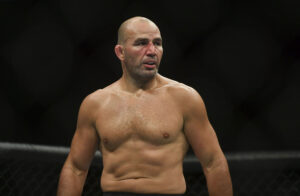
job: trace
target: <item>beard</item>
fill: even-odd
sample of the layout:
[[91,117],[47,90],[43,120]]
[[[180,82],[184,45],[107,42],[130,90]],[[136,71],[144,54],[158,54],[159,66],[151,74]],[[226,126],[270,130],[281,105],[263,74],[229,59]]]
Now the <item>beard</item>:
[[127,72],[130,76],[130,77],[139,82],[140,82],[144,83],[149,81],[153,79],[156,75],[158,71],[159,64],[153,69],[148,69],[146,68],[141,64],[133,66],[133,65],[125,61],[124,60],[124,65],[127,71]]

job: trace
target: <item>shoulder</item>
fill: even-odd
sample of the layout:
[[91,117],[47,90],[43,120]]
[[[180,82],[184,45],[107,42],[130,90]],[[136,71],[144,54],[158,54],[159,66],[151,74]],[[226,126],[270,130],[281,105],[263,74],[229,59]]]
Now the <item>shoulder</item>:
[[202,98],[200,94],[192,87],[182,83],[172,80],[167,84],[165,86],[167,92],[170,96],[182,110],[185,113],[192,112],[190,111],[197,110],[205,110],[205,106]]
[[104,89],[100,89],[90,94],[83,99],[85,100],[83,100],[81,105],[85,107],[94,106],[99,104],[100,101],[101,103],[101,98],[102,100],[104,96],[102,95],[105,95],[105,91],[102,90]]
[[178,82],[174,80],[168,79],[169,81],[165,86],[166,89],[169,94],[178,101],[187,103],[187,101],[192,102],[197,102],[201,100],[203,100],[202,99],[199,93],[194,88],[183,83]]
[[111,89],[107,88],[103,88],[105,89],[99,89],[93,92],[84,98],[81,104],[80,109],[80,110],[87,111],[90,113],[96,112],[106,101],[113,93]]

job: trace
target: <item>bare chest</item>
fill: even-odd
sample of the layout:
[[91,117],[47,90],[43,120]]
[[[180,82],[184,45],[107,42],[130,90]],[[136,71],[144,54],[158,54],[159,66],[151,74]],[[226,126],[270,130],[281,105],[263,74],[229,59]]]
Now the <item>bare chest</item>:
[[101,145],[109,150],[113,151],[122,145],[128,142],[134,143],[134,141],[143,142],[155,145],[161,145],[169,143],[175,140],[182,133],[183,120],[180,112],[175,103],[163,97],[148,97],[144,98],[128,99],[124,98],[111,100],[111,103],[105,105],[97,117],[96,125],[101,141]]

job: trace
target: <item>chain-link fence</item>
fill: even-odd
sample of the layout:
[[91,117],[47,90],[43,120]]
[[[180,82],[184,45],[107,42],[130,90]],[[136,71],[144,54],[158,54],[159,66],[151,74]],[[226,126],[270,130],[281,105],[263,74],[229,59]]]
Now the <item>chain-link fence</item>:
[[[60,171],[69,149],[61,147],[51,147],[35,145],[21,144],[0,143],[0,195],[7,196],[44,196],[51,196],[56,194],[57,185]],[[234,190],[235,195],[242,196],[300,196],[300,152],[272,152],[264,153],[226,154],[231,172]],[[187,183],[187,190],[186,195],[191,196],[201,196],[208,195],[206,185],[205,178],[201,170],[201,166],[194,156],[187,156],[184,162],[184,172]],[[84,189],[83,195],[90,196],[97,195],[101,195],[101,190],[99,186],[101,170],[101,154],[97,154],[91,166]]]

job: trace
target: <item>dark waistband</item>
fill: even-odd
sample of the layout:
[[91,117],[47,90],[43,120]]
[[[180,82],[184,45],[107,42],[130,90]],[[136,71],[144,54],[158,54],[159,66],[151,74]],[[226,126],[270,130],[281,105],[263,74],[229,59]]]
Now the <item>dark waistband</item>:
[[184,194],[154,194],[150,193],[152,194],[144,193],[138,193],[122,192],[103,192],[103,194],[101,195],[106,196],[184,196]]

